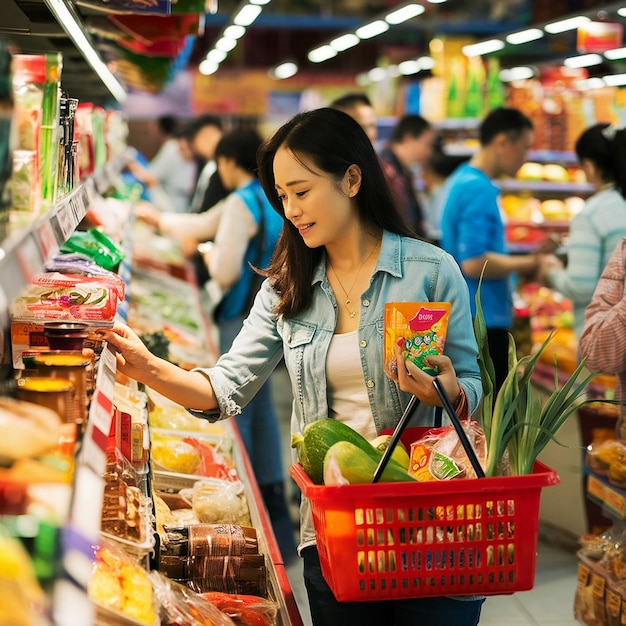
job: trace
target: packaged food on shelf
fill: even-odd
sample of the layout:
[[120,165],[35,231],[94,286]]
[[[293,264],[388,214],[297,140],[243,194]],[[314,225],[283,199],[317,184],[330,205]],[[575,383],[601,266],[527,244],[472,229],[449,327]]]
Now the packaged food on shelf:
[[114,282],[102,277],[90,277],[73,274],[65,274],[50,272],[35,275],[20,295],[10,305],[11,318],[16,321],[41,323],[54,320],[67,320],[80,321],[94,326],[112,326],[118,305],[124,298],[124,291],[119,282]]
[[[160,622],[152,585],[146,570],[142,567],[130,556],[109,542],[102,542],[96,550],[94,555],[93,572],[88,588],[89,597],[97,606],[109,611],[120,613],[145,626],[157,626]],[[101,623],[106,623],[101,616]]]
[[165,527],[167,539],[160,549],[158,569],[174,580],[185,583],[192,589],[199,592],[218,591],[266,596],[267,586],[267,574],[264,555],[260,554],[256,528],[232,524],[196,524],[184,527]]
[[125,252],[103,232],[96,228],[91,228],[86,231],[75,231],[60,248],[61,252],[66,253],[81,253],[92,259],[99,265],[106,269],[115,271],[119,266],[120,262],[125,258]]

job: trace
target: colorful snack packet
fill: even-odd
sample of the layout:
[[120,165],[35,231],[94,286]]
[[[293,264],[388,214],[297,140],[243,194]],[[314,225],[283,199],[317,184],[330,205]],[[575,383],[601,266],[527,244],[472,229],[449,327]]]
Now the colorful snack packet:
[[438,373],[435,369],[428,367],[423,361],[429,356],[442,354],[448,325],[451,306],[450,302],[391,302],[385,304],[384,324],[385,328],[384,344],[385,364],[387,372],[394,372],[396,363],[395,356],[395,343],[402,346],[403,356],[425,372],[434,375]]

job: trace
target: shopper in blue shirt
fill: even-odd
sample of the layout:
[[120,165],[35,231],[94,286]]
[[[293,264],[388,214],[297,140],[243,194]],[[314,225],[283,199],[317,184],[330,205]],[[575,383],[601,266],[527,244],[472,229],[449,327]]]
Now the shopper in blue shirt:
[[481,123],[479,130],[480,148],[468,162],[459,166],[451,176],[442,217],[442,247],[454,257],[459,264],[469,287],[472,311],[475,315],[475,297],[481,272],[485,271],[480,293],[487,329],[490,354],[494,363],[497,390],[508,374],[508,334],[512,324],[513,311],[510,278],[513,273],[530,274],[538,269],[540,258],[536,255],[508,255],[505,241],[505,228],[499,201],[499,189],[492,181],[503,175],[514,176],[525,160],[527,152],[533,141],[533,127],[531,121],[518,110],[504,107],[492,110]]
[[[302,431],[307,424],[326,417],[341,420],[368,437],[396,426],[413,394],[422,401],[411,425],[432,424],[432,406],[441,404],[430,375],[403,359],[398,347],[395,379],[386,376],[384,364],[384,304],[393,301],[450,301],[452,307],[444,354],[429,360],[439,368],[438,378],[457,408],[467,406],[464,418],[477,407],[482,392],[467,287],[456,263],[445,251],[413,237],[394,205],[380,165],[370,141],[358,123],[342,111],[326,108],[299,114],[282,126],[262,147],[258,157],[260,182],[275,211],[283,218],[283,228],[265,280],[239,335],[213,368],[188,372],[150,354],[135,334],[124,325],[100,333],[116,350],[120,370],[207,419],[227,418],[238,414],[284,357],[293,395],[292,432]],[[332,626],[353,621],[361,626],[432,624],[476,625],[479,620],[483,597],[447,598],[443,597],[374,602],[338,602],[322,576],[308,499],[302,498],[300,552],[304,559],[304,574],[314,626]]]

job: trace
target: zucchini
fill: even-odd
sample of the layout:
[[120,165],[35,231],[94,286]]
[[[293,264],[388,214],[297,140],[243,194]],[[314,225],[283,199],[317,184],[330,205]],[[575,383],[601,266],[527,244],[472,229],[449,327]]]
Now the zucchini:
[[[391,455],[391,459],[396,461],[400,465],[408,471],[410,460],[408,452],[400,440],[396,445]],[[370,442],[372,446],[383,454],[391,442],[393,436],[389,435],[381,435]]]
[[[324,476],[328,476],[332,466],[339,470],[342,476],[351,484],[366,484],[371,482],[378,463],[373,459],[361,448],[348,441],[339,441],[331,446],[325,456],[323,468]],[[406,470],[390,461],[383,472],[380,482],[403,482],[415,480]]]
[[[375,448],[359,433],[344,423],[334,419],[326,418],[308,424],[301,433],[292,434],[291,446],[297,449],[298,457],[301,465],[311,480],[316,484],[323,484],[323,475],[324,457],[331,446],[340,441],[348,441],[366,453],[377,465],[383,453]],[[404,469],[391,458],[389,464],[406,473]]]

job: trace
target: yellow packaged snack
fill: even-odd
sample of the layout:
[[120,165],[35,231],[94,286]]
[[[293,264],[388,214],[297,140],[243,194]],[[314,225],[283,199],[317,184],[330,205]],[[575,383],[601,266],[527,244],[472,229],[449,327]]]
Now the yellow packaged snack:
[[451,306],[450,302],[391,302],[385,304],[384,324],[385,328],[384,346],[385,360],[385,366],[388,372],[394,372],[396,364],[395,355],[395,346],[397,342],[402,348],[403,356],[425,372],[436,375],[437,371],[427,366],[423,361],[429,356],[442,354],[448,325]]

